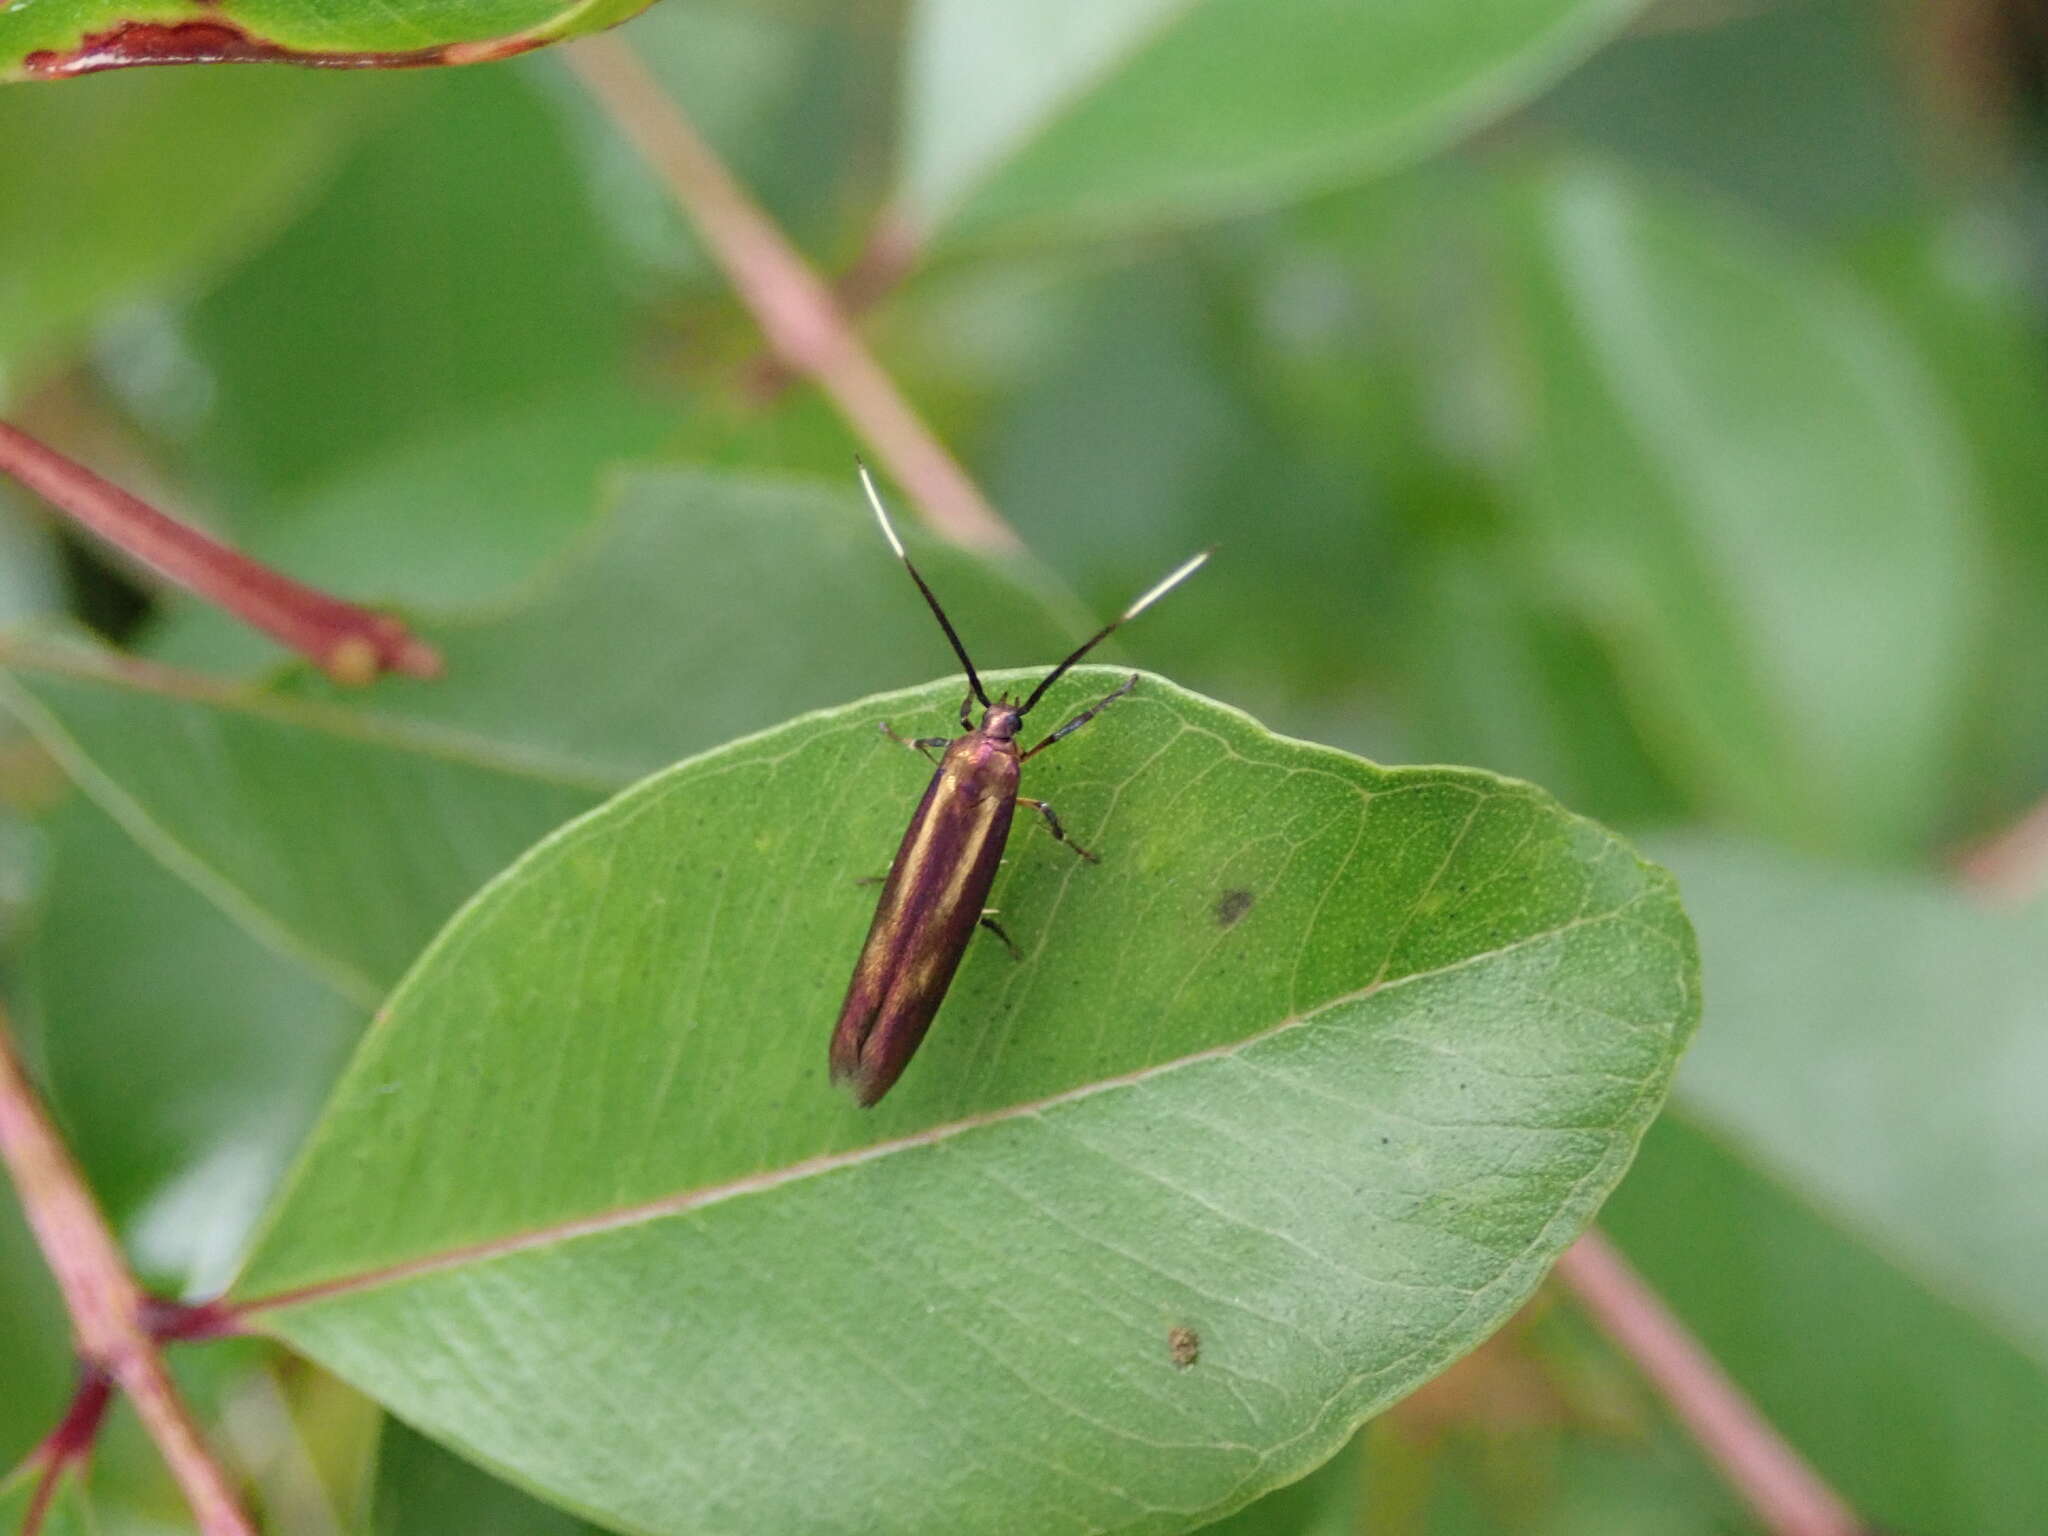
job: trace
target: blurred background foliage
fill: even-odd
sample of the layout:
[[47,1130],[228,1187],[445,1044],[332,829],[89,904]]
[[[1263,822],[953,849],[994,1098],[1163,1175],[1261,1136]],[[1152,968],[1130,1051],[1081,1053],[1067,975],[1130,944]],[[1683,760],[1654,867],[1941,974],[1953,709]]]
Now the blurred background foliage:
[[[1277,727],[1388,761],[1465,761],[1534,779],[1675,867],[1706,947],[1708,1017],[1674,1105],[1608,1213],[1610,1230],[1795,1442],[1876,1522],[1910,1532],[2034,1533],[2048,1504],[2048,1206],[2048,911],[1964,890],[1954,859],[2048,793],[2048,181],[2042,132],[2048,16],[2033,0],[1681,0],[1475,7],[1460,36],[1361,53],[1370,7],[1196,7],[1160,47],[1128,51],[1167,8],[863,3],[664,0],[625,32],[755,195],[824,270],[876,274],[893,238],[916,246],[861,322],[877,352],[1022,535],[1029,560],[928,557],[991,665],[1036,661],[1195,545],[1223,546],[1196,599],[1162,606],[1130,652]],[[492,67],[348,79],[270,69],[133,72],[0,95],[0,407],[65,450],[311,581],[411,612],[454,663],[441,692],[394,682],[348,708],[427,722],[605,785],[808,708],[928,678],[947,667],[850,495],[851,436],[813,390],[764,366],[756,328],[663,192],[555,56]],[[515,796],[415,911],[364,932],[382,866],[367,854],[327,911],[320,844],[266,864],[179,794],[228,762],[201,710],[27,680],[27,715],[62,767],[15,727],[1,744],[8,983],[74,1144],[150,1280],[192,1295],[219,1286],[377,994],[462,892],[575,805]],[[1365,1433],[1357,1451],[1219,1527],[1251,1533],[1731,1533],[1747,1520],[1624,1364],[1556,1301]],[[579,1527],[395,1426],[303,1365],[240,1348],[180,1354],[233,1460],[279,1531],[540,1532]],[[126,648],[329,706],[328,690],[252,638],[0,492],[0,623],[83,625]],[[11,1206],[0,1216],[0,1464],[53,1420],[68,1381],[61,1314]],[[174,1532],[183,1516],[138,1436],[122,1426],[94,1473],[97,1530]],[[324,829],[347,770],[315,742],[296,786],[239,785]],[[1488,37],[1542,12],[1533,42]]]

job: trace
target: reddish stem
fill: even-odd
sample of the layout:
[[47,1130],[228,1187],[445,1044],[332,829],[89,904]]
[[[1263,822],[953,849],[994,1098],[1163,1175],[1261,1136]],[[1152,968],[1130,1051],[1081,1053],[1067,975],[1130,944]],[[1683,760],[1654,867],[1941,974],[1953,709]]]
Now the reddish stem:
[[599,106],[665,184],[760,326],[770,350],[792,370],[815,381],[939,533],[964,546],[1006,552],[1021,548],[1020,540],[897,388],[894,381],[857,337],[825,284],[741,186],[628,44],[615,34],[582,37],[566,49],[566,56]]
[[[853,262],[832,284],[832,295],[848,326],[879,304],[914,270],[923,253],[919,232],[904,216],[887,210],[877,222]],[[763,406],[773,402],[797,377],[789,365],[771,352],[755,359],[746,370],[744,388],[748,398]]]
[[151,1296],[143,1299],[139,1315],[142,1326],[152,1339],[160,1343],[201,1342],[240,1335],[245,1330],[238,1309],[219,1299],[196,1303],[184,1303]]
[[43,1463],[21,1530],[21,1536],[38,1536],[65,1470],[74,1465],[82,1466],[89,1458],[102,1421],[113,1396],[113,1382],[103,1371],[87,1366],[63,1418],[38,1447],[31,1459]]
[[1557,1262],[1557,1273],[1592,1319],[1636,1365],[1772,1536],[1867,1536],[1869,1527],[1776,1430],[1720,1365],[1604,1236],[1590,1230]]
[[1964,850],[1955,860],[1956,871],[1966,885],[1994,903],[2020,903],[2038,896],[2048,885],[2048,798],[2042,799],[2010,826]]
[[[126,1393],[184,1493],[202,1536],[254,1536],[254,1527],[240,1509],[227,1475],[205,1447],[143,1322],[143,1298],[114,1237],[36,1091],[15,1048],[4,1011],[0,1009],[0,1156],[14,1182],[24,1215],[57,1282],[71,1318],[78,1357],[90,1375],[104,1378]],[[66,1446],[62,1424],[48,1443]],[[80,1402],[75,1398],[67,1425],[80,1417]]]
[[362,684],[388,670],[429,678],[440,673],[440,656],[395,617],[376,613],[293,580],[160,511],[11,425],[0,421],[0,469],[66,515],[177,584],[209,600],[312,660],[340,684]]

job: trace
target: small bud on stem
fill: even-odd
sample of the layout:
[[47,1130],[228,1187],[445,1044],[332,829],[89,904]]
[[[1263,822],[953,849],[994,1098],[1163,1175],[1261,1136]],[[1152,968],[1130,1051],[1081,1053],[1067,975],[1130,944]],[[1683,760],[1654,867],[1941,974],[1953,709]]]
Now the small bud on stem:
[[396,618],[371,611],[295,581],[171,517],[12,426],[0,422],[0,471],[32,490],[58,510],[175,583],[207,599],[313,661],[338,683],[361,686],[388,670],[430,678],[440,673],[440,655]]

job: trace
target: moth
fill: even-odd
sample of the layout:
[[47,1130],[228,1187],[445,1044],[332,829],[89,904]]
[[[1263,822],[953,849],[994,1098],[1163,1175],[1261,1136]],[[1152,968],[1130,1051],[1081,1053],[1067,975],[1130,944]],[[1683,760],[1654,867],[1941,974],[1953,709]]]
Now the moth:
[[[1025,750],[1017,740],[1026,718],[1058,680],[1102,641],[1192,575],[1210,556],[1205,550],[1177,567],[1059,663],[1020,701],[1005,693],[991,701],[960,637],[937,598],[905,551],[865,465],[860,466],[861,481],[884,535],[928,604],[967,675],[958,737],[902,738],[884,721],[883,734],[934,759],[935,771],[898,846],[841,1008],[829,1047],[832,1079],[848,1086],[861,1106],[873,1106],[896,1083],[927,1033],[978,925],[1011,942],[985,908],[1019,804],[1039,815],[1054,838],[1091,863],[1097,857],[1070,840],[1051,804],[1019,793],[1022,764],[1085,725],[1137,686],[1136,674]],[[977,701],[983,713],[977,726],[969,710]]]

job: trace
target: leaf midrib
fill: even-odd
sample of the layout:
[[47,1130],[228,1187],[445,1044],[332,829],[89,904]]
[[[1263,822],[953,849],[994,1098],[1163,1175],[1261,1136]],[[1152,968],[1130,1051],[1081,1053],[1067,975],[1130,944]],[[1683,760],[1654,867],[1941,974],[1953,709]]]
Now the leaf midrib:
[[1619,906],[1598,913],[1583,915],[1451,962],[1389,980],[1376,980],[1247,1035],[1043,1096],[929,1126],[905,1136],[807,1158],[786,1165],[446,1250],[286,1289],[233,1304],[236,1315],[244,1318],[373,1290],[427,1275],[658,1221],[939,1144],[979,1130],[1014,1122],[1108,1093],[1121,1091],[1207,1062],[1228,1059],[1314,1022],[1329,1012],[1414,983],[1441,978],[1592,924],[1626,919],[1630,909],[1656,897],[1664,888],[1654,881]]

